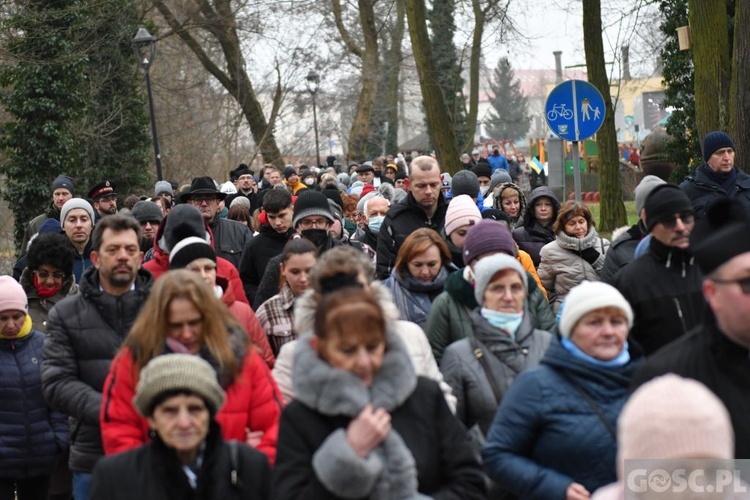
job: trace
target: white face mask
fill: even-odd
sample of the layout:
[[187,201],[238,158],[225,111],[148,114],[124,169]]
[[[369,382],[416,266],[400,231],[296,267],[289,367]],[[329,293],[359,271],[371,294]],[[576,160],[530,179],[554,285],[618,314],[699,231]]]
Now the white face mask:
[[313,184],[314,182],[314,178],[310,177],[309,177],[305,179],[304,183],[309,186]]
[[481,191],[483,197],[487,197],[489,190],[490,186],[488,185],[489,186],[484,186],[480,187],[480,191]]

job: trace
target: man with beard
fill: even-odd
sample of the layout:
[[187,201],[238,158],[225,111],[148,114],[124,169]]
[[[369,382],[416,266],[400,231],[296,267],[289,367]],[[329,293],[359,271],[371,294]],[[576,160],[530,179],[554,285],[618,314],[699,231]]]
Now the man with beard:
[[153,247],[155,238],[163,218],[163,213],[161,207],[155,203],[150,201],[139,201],[132,209],[131,214],[139,223],[141,227],[140,250],[145,253]]
[[78,500],[87,500],[92,471],[96,463],[104,454],[102,447],[99,420],[103,385],[113,359],[148,296],[153,281],[151,275],[140,267],[142,253],[139,248],[140,226],[132,217],[116,214],[101,219],[93,234],[91,259],[94,266],[85,272],[79,284],[80,293],[63,299],[50,311],[42,365],[42,388],[46,400],[51,407],[69,416],[74,437],[71,441],[69,466],[73,474],[74,497]]
[[92,245],[90,239],[95,223],[95,213],[93,208],[86,200],[79,198],[72,198],[65,203],[61,210],[61,226],[63,231],[76,249],[76,257],[74,263],[74,274],[76,282],[80,283],[83,274],[85,270],[91,267],[92,263],[90,256],[92,251]]
[[91,201],[96,213],[96,217],[95,224],[103,217],[117,213],[117,195],[114,184],[109,180],[105,180],[91,188],[88,193],[88,197]]
[[234,183],[237,190],[237,193],[227,195],[225,202],[225,207],[231,207],[232,201],[238,197],[244,197],[248,199],[250,203],[249,210],[252,215],[257,208],[261,207],[262,196],[258,191],[259,187],[248,165],[241,163],[237,168],[231,171],[230,176],[235,178]]
[[206,224],[212,231],[214,240],[213,244],[217,255],[227,260],[239,269],[243,251],[248,241],[253,237],[247,226],[240,222],[219,217],[219,202],[228,196],[218,190],[213,180],[209,177],[196,177],[192,181],[189,191],[180,196],[181,202],[191,204],[199,210]]
[[706,306],[701,289],[703,276],[689,248],[689,238],[695,224],[695,217],[689,197],[675,185],[663,184],[655,188],[647,197],[644,206],[647,229],[652,236],[648,251],[625,266],[616,275],[612,283],[630,303],[634,313],[634,321],[629,337],[641,344],[647,356],[689,331],[701,322],[706,311]]
[[409,180],[411,190],[407,196],[399,202],[392,205],[382,225],[378,236],[377,253],[377,276],[384,280],[389,277],[399,249],[406,237],[418,228],[427,228],[439,231],[443,228],[447,206],[444,196],[440,192],[442,185],[440,167],[435,159],[429,156],[421,156],[416,158],[411,162]]

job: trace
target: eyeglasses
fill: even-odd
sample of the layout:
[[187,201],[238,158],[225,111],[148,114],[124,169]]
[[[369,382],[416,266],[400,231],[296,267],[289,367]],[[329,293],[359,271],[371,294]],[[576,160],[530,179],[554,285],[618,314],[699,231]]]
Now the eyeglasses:
[[303,219],[298,222],[298,226],[302,229],[309,229],[313,227],[318,228],[326,228],[330,225],[330,221],[327,219],[322,218],[318,219],[311,220],[307,219]]
[[738,284],[741,290],[744,295],[750,295],[750,276],[745,278],[738,279],[732,280],[727,279],[709,278],[714,282],[721,285],[734,284]]
[[50,273],[44,270],[36,270],[34,272],[40,280],[46,280],[52,277],[56,280],[63,280],[67,275],[63,272],[59,272]]
[[669,230],[673,230],[676,226],[678,218],[684,225],[688,225],[693,223],[695,219],[694,213],[681,213],[672,218],[659,221],[665,228]]
[[190,203],[196,205],[202,205],[204,202],[209,204],[219,199],[215,196],[211,195],[205,195],[203,196],[193,196],[189,198]]

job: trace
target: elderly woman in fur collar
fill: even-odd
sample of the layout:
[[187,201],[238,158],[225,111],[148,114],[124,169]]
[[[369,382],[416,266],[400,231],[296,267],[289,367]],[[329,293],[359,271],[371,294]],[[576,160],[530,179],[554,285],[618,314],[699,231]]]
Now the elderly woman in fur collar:
[[452,415],[435,381],[417,377],[404,346],[395,333],[389,330],[379,301],[367,290],[353,282],[348,286],[323,295],[317,305],[313,337],[302,338],[296,345],[293,372],[296,398],[282,414],[273,483],[273,497],[281,499],[306,498],[329,498],[416,499],[449,494],[456,498],[484,498],[484,487],[480,468],[467,443],[465,429]]

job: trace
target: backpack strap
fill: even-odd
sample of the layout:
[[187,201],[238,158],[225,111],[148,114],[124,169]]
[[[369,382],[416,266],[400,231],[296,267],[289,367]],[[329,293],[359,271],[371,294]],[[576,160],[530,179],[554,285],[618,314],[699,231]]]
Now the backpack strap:
[[238,469],[239,471],[239,459],[238,442],[235,440],[228,441],[230,456],[230,483],[234,486],[239,488]]
[[469,338],[470,346],[474,355],[482,367],[486,377],[490,385],[497,404],[499,404],[502,399],[502,392],[493,376],[484,352],[478,340],[473,336]]

